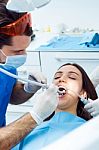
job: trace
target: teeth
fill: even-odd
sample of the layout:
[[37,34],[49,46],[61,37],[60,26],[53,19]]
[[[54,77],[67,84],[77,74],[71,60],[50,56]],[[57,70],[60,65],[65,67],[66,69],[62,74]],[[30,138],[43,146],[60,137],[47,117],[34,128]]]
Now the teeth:
[[59,87],[58,92],[59,95],[65,95],[66,93],[66,91],[64,87]]
[[59,95],[65,95],[63,93],[59,93]]

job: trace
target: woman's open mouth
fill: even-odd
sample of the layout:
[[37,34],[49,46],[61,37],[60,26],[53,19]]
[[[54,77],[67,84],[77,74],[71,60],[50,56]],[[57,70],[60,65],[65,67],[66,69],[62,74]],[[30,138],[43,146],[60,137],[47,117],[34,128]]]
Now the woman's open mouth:
[[59,96],[64,96],[65,95],[67,90],[66,89],[65,87],[61,86],[59,86],[58,91],[57,91]]

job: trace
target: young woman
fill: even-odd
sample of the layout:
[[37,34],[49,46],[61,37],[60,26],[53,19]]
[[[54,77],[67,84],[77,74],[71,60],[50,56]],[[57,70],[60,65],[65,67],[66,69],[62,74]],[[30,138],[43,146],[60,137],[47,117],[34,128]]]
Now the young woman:
[[[91,118],[90,114],[84,109],[84,105],[81,101],[79,97],[79,96],[87,99],[89,98],[93,100],[94,100],[98,97],[97,96],[95,89],[93,85],[83,68],[76,64],[64,64],[58,69],[54,76],[53,82],[60,90],[61,92],[59,92],[58,96],[59,100],[57,108],[54,116],[50,120],[43,123],[32,131],[20,144],[16,146],[13,150],[27,150],[32,148],[36,150],[40,149],[48,144],[52,143],[53,142],[74,129],[78,127],[84,123]],[[62,92],[63,91],[63,93],[61,93]]]

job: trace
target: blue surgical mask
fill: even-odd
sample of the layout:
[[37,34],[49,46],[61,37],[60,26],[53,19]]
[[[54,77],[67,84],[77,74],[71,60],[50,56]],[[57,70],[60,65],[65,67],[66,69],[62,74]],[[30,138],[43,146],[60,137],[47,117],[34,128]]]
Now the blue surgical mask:
[[16,55],[8,56],[1,50],[0,50],[2,53],[6,58],[5,66],[6,65],[12,66],[16,68],[17,68],[23,65],[26,61],[27,55],[26,54],[20,55]]
[[23,65],[26,61],[27,55],[25,53],[24,55],[20,55],[8,56],[6,58],[6,63],[4,64],[15,67],[16,68],[17,68]]

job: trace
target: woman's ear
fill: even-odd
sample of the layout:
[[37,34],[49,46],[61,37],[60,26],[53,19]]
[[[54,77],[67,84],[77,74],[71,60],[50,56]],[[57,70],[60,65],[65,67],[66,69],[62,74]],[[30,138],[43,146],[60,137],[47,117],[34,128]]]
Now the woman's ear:
[[80,96],[84,98],[87,98],[87,92],[84,90],[83,89],[80,93]]

